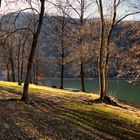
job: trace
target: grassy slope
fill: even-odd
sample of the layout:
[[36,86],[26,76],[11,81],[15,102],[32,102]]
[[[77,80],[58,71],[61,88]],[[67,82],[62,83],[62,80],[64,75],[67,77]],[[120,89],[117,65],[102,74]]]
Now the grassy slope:
[[9,99],[20,99],[21,95],[22,87],[17,85],[17,83],[5,82],[0,81],[0,133],[1,131],[0,140],[30,139],[38,139],[42,140],[49,139],[58,140],[67,139],[65,140],[74,139],[84,140],[105,139],[130,139],[134,140],[140,138],[140,113],[139,109],[127,106],[127,109],[120,108],[104,104],[97,104],[91,105],[87,104],[84,100],[89,99],[93,99],[98,98],[98,95],[87,94],[83,93],[75,93],[67,91],[40,86],[30,85],[30,96],[34,103],[29,105],[24,103],[20,101],[6,100]]

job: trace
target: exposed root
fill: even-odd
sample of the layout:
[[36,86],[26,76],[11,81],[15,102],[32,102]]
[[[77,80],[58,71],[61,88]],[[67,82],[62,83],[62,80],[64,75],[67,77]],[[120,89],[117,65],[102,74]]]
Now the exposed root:
[[24,102],[26,104],[34,104],[34,102],[28,98],[22,97],[20,100]]
[[126,110],[126,107],[124,107],[119,104],[115,101],[109,97],[107,96],[106,95],[103,99],[99,98],[94,100],[90,99],[91,100],[84,100],[84,102],[86,102],[88,104],[92,105],[93,104],[104,103],[109,105],[116,106],[121,108],[125,108]]

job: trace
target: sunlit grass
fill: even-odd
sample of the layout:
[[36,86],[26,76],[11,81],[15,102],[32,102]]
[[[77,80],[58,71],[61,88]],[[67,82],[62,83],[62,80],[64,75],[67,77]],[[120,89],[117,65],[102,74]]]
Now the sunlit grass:
[[[30,88],[29,92],[33,94],[42,94],[42,95],[47,93],[48,94],[58,96],[58,95],[63,96],[68,95],[69,99],[68,97],[65,101],[64,99],[62,106],[64,106],[70,109],[72,109],[76,111],[84,111],[89,112],[96,111],[100,113],[104,113],[107,117],[113,118],[113,117],[118,119],[119,120],[128,121],[132,123],[139,124],[140,124],[140,120],[139,115],[140,117],[140,112],[134,113],[136,112],[131,112],[129,109],[127,110],[120,108],[109,105],[103,104],[88,105],[84,104],[80,98],[81,95],[84,95],[85,98],[95,99],[99,97],[99,95],[95,94],[91,94],[79,92],[72,92],[65,90],[57,89],[43,86],[39,86],[32,84],[30,84]],[[22,92],[23,85],[22,83],[22,86],[20,86],[17,84],[19,83],[0,81],[0,87],[7,88],[11,89],[13,92],[13,90]],[[74,95],[74,98],[79,98],[79,101],[81,101],[81,102],[77,102],[75,100],[71,99]],[[89,117],[90,117],[90,112],[89,115],[88,113]],[[68,114],[71,115],[73,114]]]
[[130,114],[129,110],[127,110],[116,107],[109,105],[103,104],[105,103],[100,104],[88,105],[77,103],[71,102],[69,102],[64,105],[72,109],[75,109],[75,111],[78,110],[91,112],[94,111],[103,112],[105,116],[106,115],[108,117],[114,117],[120,120],[128,121],[132,123],[140,124],[140,116],[139,117],[138,114],[140,115],[140,113],[140,112],[137,114],[133,113],[135,112],[131,113]]
[[[77,93],[66,90],[56,89],[58,88],[52,88],[44,86],[37,85],[31,84],[29,85],[30,89],[29,87],[29,92],[31,92],[31,93],[35,91],[38,93],[40,93],[45,92],[43,93],[47,92],[57,94],[78,94],[76,93],[80,94],[91,95],[91,94],[81,92],[77,92]],[[20,90],[22,90],[23,86],[23,84],[22,82],[22,86],[19,86],[17,82],[10,82],[4,81],[0,81],[0,85],[1,87],[14,88]],[[100,97],[98,95],[94,94],[93,96]]]

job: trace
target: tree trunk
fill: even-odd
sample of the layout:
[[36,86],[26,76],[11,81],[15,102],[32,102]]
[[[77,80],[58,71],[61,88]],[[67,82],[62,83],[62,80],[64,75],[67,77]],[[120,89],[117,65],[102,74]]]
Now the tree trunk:
[[[106,50],[105,62],[104,69],[104,96],[107,96],[108,88],[108,70],[109,56],[109,50],[111,38],[111,36],[115,26],[116,17],[117,13],[116,12],[117,8],[116,3],[118,1],[114,1],[113,12],[113,16],[111,25],[108,33],[107,34]],[[120,3],[119,1],[118,5]]]
[[9,68],[8,62],[6,65],[7,77],[7,81],[10,81],[10,77]]
[[116,8],[116,3],[114,0],[114,10],[113,17],[110,29],[109,30],[107,37],[106,50],[106,55],[104,69],[104,95],[107,96],[108,88],[108,70],[109,56],[109,49],[111,38],[112,33],[115,25],[116,14],[116,10],[117,6]]
[[65,18],[63,15],[62,20],[61,33],[61,82],[60,89],[63,89],[64,87],[63,82],[64,84],[64,36],[65,22]]
[[36,81],[36,62],[34,60],[33,67],[33,82],[35,85]]
[[[29,83],[32,84],[33,82],[32,83],[33,72],[31,68],[30,79]],[[32,67],[32,66],[31,65],[31,67]]]
[[84,77],[84,66],[82,65],[84,65],[81,59],[80,69],[80,73],[81,83],[81,91],[84,92],[85,92],[85,88]]
[[23,46],[21,54],[21,66],[20,71],[21,69],[20,76],[21,84],[23,81],[23,76],[24,62],[24,51],[26,42],[28,38],[27,36],[23,43]]
[[11,68],[12,72],[11,70],[12,76],[11,74],[12,78],[12,81],[15,82],[16,81],[15,78],[15,74],[14,63],[13,58],[12,51],[10,51],[10,58]]
[[82,43],[82,39],[80,39],[80,56],[81,54],[80,59],[80,64],[81,62],[80,67],[80,72],[81,86],[81,91],[84,92],[85,92],[85,88],[84,75],[84,69],[83,56],[83,50]]
[[83,48],[82,41],[82,37],[80,37],[80,77],[81,81],[80,79],[81,83],[81,91],[84,92],[85,92],[85,88],[84,75],[84,69],[83,56]]
[[26,101],[24,102],[28,102],[28,94],[29,84],[30,78],[32,67],[34,56],[36,47],[37,47],[38,38],[41,31],[42,23],[43,23],[43,19],[45,7],[45,0],[40,0],[41,4],[41,8],[39,16],[39,21],[36,32],[33,36],[33,40],[31,49],[28,61],[27,70],[27,71],[24,84],[23,90],[23,94],[21,100]]
[[99,7],[100,11],[101,22],[101,26],[100,41],[100,52],[99,56],[100,54],[99,59],[99,78],[100,92],[100,97],[101,101],[105,96],[104,91],[104,84],[105,86],[104,81],[104,72],[103,74],[104,63],[103,65],[104,61],[103,62],[104,55],[103,57],[104,53],[103,55],[105,44],[105,35],[104,37],[105,31],[105,25],[104,21],[103,8],[102,0],[99,0],[99,4],[100,8]]
[[83,31],[82,33],[83,25],[83,20],[84,16],[83,18],[84,14],[84,10],[85,4],[84,6],[84,1],[81,1],[81,9],[80,24],[80,64],[81,62],[80,67],[80,72],[81,86],[81,91],[84,92],[85,92],[85,88],[84,75],[84,70],[83,55]]
[[21,85],[20,72],[20,46],[19,44],[18,53],[18,85]]
[[39,66],[37,62],[36,67],[36,71],[35,75],[36,73],[35,80],[35,84],[38,85],[38,81],[39,71]]
[[61,58],[62,56],[61,60],[62,58],[61,63],[61,84],[60,89],[63,89],[64,87],[64,63],[63,65],[64,54],[62,54]]
[[108,69],[109,55],[109,48],[107,48],[107,52],[106,57],[104,68],[104,96],[107,96],[108,88]]
[[20,76],[21,84],[23,81],[23,71],[24,59],[24,55],[23,57],[24,53],[24,49],[22,49],[22,54],[21,63],[21,67]]

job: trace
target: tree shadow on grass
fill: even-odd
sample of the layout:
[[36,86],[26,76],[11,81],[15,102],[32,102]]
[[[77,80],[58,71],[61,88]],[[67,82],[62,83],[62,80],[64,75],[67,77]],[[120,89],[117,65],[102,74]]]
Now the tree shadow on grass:
[[9,87],[11,88],[3,87],[0,86],[0,91],[6,91],[10,93],[20,95],[22,93],[16,89]]
[[[67,98],[60,97],[62,102],[58,102],[53,98],[43,98],[36,96],[32,94],[30,98],[34,100],[34,104],[25,104],[17,99],[11,99],[5,100],[7,99],[0,100],[0,107],[2,110],[2,112],[0,108],[0,123],[0,130],[2,130],[4,124],[5,126],[4,131],[0,137],[3,137],[8,140],[15,139],[13,140],[20,139],[42,139],[49,138],[53,140],[60,140],[64,139],[71,140],[82,140],[105,139],[139,139],[140,135],[140,126],[135,126],[128,122],[121,120],[116,116],[112,116],[107,113],[94,109],[88,111],[84,109],[79,109],[75,107],[69,107],[64,104],[67,103]],[[85,105],[81,103],[81,106],[87,106]],[[18,93],[13,92],[16,94]],[[72,102],[69,103],[72,104]]]
[[12,98],[8,98],[10,99],[0,99],[0,102],[13,102],[20,101],[20,99]]
[[[24,102],[22,99],[21,101],[22,93],[23,92],[19,91],[15,90],[17,89],[11,88],[0,87],[0,101],[7,102],[13,102],[20,101]],[[33,101],[29,100],[30,101],[24,103],[28,104],[33,104]],[[30,94],[29,96],[31,96]]]
[[6,102],[4,103],[12,102],[16,102],[20,101],[21,95],[21,93],[13,89],[9,88],[0,87],[0,101],[1,103],[4,102],[2,103]]
[[98,138],[103,139],[109,139],[107,138],[114,139],[138,139],[140,136],[139,129],[140,127],[136,127],[132,128],[131,124],[130,124],[125,121],[120,120],[116,117],[109,116],[108,114],[104,112],[100,112],[95,110],[91,111],[87,111],[81,110],[71,109],[55,103],[52,101],[46,100],[42,100],[41,98],[41,102],[37,102],[36,110],[38,108],[38,104],[42,108],[44,107],[42,106],[48,107],[51,111],[51,113],[46,113],[43,111],[45,113],[43,116],[39,116],[40,124],[42,123],[41,120],[45,120],[45,121],[51,128],[51,129],[56,136],[55,138],[57,139],[60,137],[66,139],[66,138],[73,139],[77,139],[75,138],[82,139],[94,139]]
[[[1,98],[0,103],[0,140],[34,140],[39,138],[40,137],[40,133],[32,134],[32,131],[35,129],[30,129],[30,127],[27,127],[27,125],[26,120],[22,120],[22,119],[19,115],[22,110],[24,110],[24,104],[17,99],[6,99],[8,100],[3,99],[3,101]],[[28,118],[27,119],[28,121]]]

